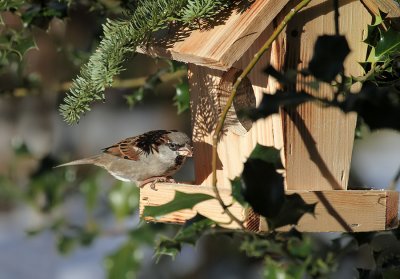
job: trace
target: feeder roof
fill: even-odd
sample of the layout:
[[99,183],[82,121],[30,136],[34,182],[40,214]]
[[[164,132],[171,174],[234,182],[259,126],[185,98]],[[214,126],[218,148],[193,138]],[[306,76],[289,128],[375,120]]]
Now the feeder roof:
[[243,11],[233,10],[226,20],[221,19],[213,26],[192,31],[178,30],[164,30],[156,34],[154,39],[145,46],[140,47],[137,51],[154,56],[163,57],[188,63],[205,66],[211,68],[225,70],[230,68],[249,48],[289,1],[287,0],[255,0],[248,8]]

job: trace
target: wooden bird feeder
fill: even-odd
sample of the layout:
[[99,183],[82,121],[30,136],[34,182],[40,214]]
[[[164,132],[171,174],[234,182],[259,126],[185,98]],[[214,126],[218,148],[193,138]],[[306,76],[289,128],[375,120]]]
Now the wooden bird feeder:
[[[356,114],[345,114],[335,108],[326,108],[312,103],[308,103],[269,118],[250,123],[237,117],[235,112],[242,107],[255,106],[260,102],[263,92],[273,92],[278,84],[261,72],[269,64],[280,70],[293,68],[302,69],[306,67],[312,56],[314,44],[318,36],[324,34],[334,34],[334,14],[332,1],[314,0],[293,18],[269,51],[256,66],[244,82],[229,114],[223,135],[218,146],[218,188],[226,205],[232,202],[230,180],[242,173],[243,164],[257,143],[284,150],[284,160],[286,172],[286,192],[300,194],[307,203],[317,203],[314,217],[308,213],[301,218],[296,228],[301,231],[319,232],[336,231],[351,231],[355,232],[385,230],[397,227],[398,193],[394,191],[378,190],[347,190],[356,119]],[[195,185],[163,183],[157,186],[158,192],[144,186],[140,193],[140,208],[142,213],[145,206],[154,206],[164,204],[172,200],[176,190],[183,192],[214,194],[211,184],[212,135],[230,88],[238,75],[273,32],[274,28],[294,6],[290,0],[256,0],[242,13],[234,11],[222,24],[205,30],[192,31],[177,39],[177,34],[168,30],[159,35],[161,39],[144,47],[140,51],[149,55],[165,57],[188,63],[188,74],[190,87],[195,169]],[[373,18],[368,10],[374,11],[375,1],[340,1],[340,33],[345,35],[352,51],[345,63],[346,75],[362,76],[362,69],[357,62],[365,59],[367,46],[362,42],[366,35],[364,31]],[[216,200],[208,200],[197,205],[191,210],[184,210],[167,215],[156,221],[162,222],[183,223],[198,213],[221,222],[230,220]],[[263,219],[234,203],[230,210],[241,220],[246,220],[247,229],[261,232],[267,230],[266,223]],[[333,94],[329,87],[323,87],[317,93],[326,96]],[[239,228],[233,221],[228,227]]]

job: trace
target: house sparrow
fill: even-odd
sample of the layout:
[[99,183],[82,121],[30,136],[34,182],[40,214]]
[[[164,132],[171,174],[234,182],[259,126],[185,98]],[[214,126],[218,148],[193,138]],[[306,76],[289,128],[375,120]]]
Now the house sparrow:
[[103,168],[116,178],[123,181],[131,181],[137,183],[138,187],[143,187],[146,183],[151,183],[150,187],[154,190],[156,182],[174,182],[172,175],[179,170],[187,158],[192,156],[192,148],[190,138],[184,133],[173,130],[154,130],[134,137],[130,137],[111,146],[103,149],[103,153],[95,156],[74,161],[57,166],[57,167],[86,164],[92,164]]

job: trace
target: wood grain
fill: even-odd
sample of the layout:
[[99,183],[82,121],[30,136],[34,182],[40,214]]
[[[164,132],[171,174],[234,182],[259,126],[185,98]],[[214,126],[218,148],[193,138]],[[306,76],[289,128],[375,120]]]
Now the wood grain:
[[[373,190],[347,190],[331,191],[300,192],[288,191],[287,194],[294,193],[299,193],[307,203],[317,203],[315,211],[315,216],[308,214],[303,216],[296,228],[298,231],[325,232],[347,231],[354,232],[377,231],[396,228],[398,225],[398,218],[392,214],[398,211],[398,205],[399,197],[398,192]],[[266,222],[262,219],[260,228],[263,232],[267,230]],[[287,230],[291,227],[288,226],[280,229]]]
[[[286,191],[287,194],[297,193],[308,203],[317,203],[315,212],[315,216],[307,214],[302,217],[296,227],[299,231],[310,232],[318,232],[351,231],[355,232],[384,230],[394,228],[398,226],[397,214],[399,197],[398,192],[373,190],[340,190],[314,191]],[[204,193],[215,196],[211,187],[182,184],[160,183],[155,186],[159,191],[155,191],[146,186],[140,190],[140,213],[142,213],[145,206],[155,206],[167,203],[173,199],[175,190],[190,193]],[[223,213],[222,209],[216,200],[209,200],[196,205],[192,210],[184,210],[167,215],[157,220],[145,217],[145,220],[152,221],[181,224],[199,213],[214,220],[222,222],[228,222],[229,218]],[[239,204],[234,203],[231,209],[235,216],[244,221],[247,214],[244,209]],[[232,200],[229,189],[221,189],[221,196],[228,205]],[[258,231],[267,231],[266,221],[261,219],[260,227]],[[239,229],[238,224],[231,223],[224,226],[233,229]],[[290,230],[290,225],[281,229],[284,230]]]
[[182,30],[175,32],[168,30],[160,32],[159,36],[164,43],[151,42],[147,45],[139,48],[139,51],[154,56],[163,57],[216,69],[225,70],[229,69],[235,62],[239,60],[248,49],[268,26],[289,0],[255,0],[250,7],[242,12],[236,10],[225,20],[221,20],[220,24],[208,29],[189,31]]
[[[203,193],[215,196],[212,188],[208,187],[184,184],[160,183],[156,185],[157,192],[148,187],[140,188],[140,213],[141,217],[145,206],[156,206],[161,205],[173,200],[176,190],[187,193]],[[166,223],[172,223],[181,224],[192,218],[198,213],[204,216],[221,223],[226,223],[223,227],[234,229],[239,229],[240,227],[235,223],[229,223],[230,219],[227,215],[223,214],[223,210],[217,200],[207,200],[209,201],[204,201],[198,204],[192,209],[183,210],[169,214],[156,220],[150,217],[144,217],[144,220],[149,221],[154,221]],[[234,203],[230,210],[238,219],[243,220],[245,219],[245,209],[237,203]],[[220,192],[225,204],[232,204],[232,198],[228,189],[221,189]]]
[[[325,190],[334,189],[339,190],[347,188],[356,120],[356,116],[352,114],[344,114],[336,108],[326,108],[314,103],[306,103],[295,108],[283,111],[282,116],[284,131],[284,143],[286,167],[287,190]],[[280,40],[286,50],[281,52],[280,69],[293,68],[302,69],[307,68],[313,53],[314,43],[320,34],[334,34],[334,15],[332,1],[316,0],[294,17],[287,27],[286,32]],[[362,42],[363,30],[371,20],[371,16],[359,1],[340,1],[340,33],[345,35],[352,51],[345,61],[346,75],[358,76],[362,74],[362,68],[357,64],[365,58],[367,45]],[[328,86],[322,86],[317,92],[305,84],[310,78],[300,77],[297,88],[299,90],[305,90],[313,94],[329,98],[333,96],[332,89]],[[284,15],[292,7],[288,6],[281,14]]]
[[[191,103],[191,116],[192,120],[195,170],[195,184],[200,185],[211,185],[211,171],[212,137],[220,113],[218,96],[219,96],[218,90],[224,72],[219,70],[211,69],[193,64],[189,64],[189,79]],[[241,174],[243,168],[243,164],[257,143],[281,149],[283,145],[282,138],[282,129],[279,115],[275,115],[266,119],[262,119],[254,123],[248,132],[240,135],[228,126],[230,124],[224,126],[223,134],[218,146],[218,162],[217,171],[218,187],[231,189],[230,180]],[[257,106],[261,100],[264,92],[271,92],[268,77],[261,71],[270,61],[270,52],[264,55],[248,77],[252,85]],[[260,37],[234,66],[239,69],[243,68],[251,59],[255,53],[272,32],[272,26],[265,30]]]
[[384,11],[382,12],[388,13],[388,17],[391,18],[397,18],[397,21],[400,16],[400,4],[393,0],[361,0],[368,8],[373,14],[378,15],[379,15],[379,10]]

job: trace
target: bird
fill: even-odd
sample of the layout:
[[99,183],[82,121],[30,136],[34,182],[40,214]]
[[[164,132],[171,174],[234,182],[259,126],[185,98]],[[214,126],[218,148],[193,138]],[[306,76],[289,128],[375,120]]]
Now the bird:
[[73,161],[56,166],[57,167],[62,167],[74,165],[86,165],[84,164],[95,165],[104,168],[113,176],[119,180],[133,182],[141,188],[150,183],[150,188],[156,191],[155,184],[159,182],[176,182],[171,176],[180,169],[188,157],[193,157],[193,151],[190,138],[185,133],[175,130],[153,130],[137,136],[129,137],[103,149],[102,153],[94,156]]

